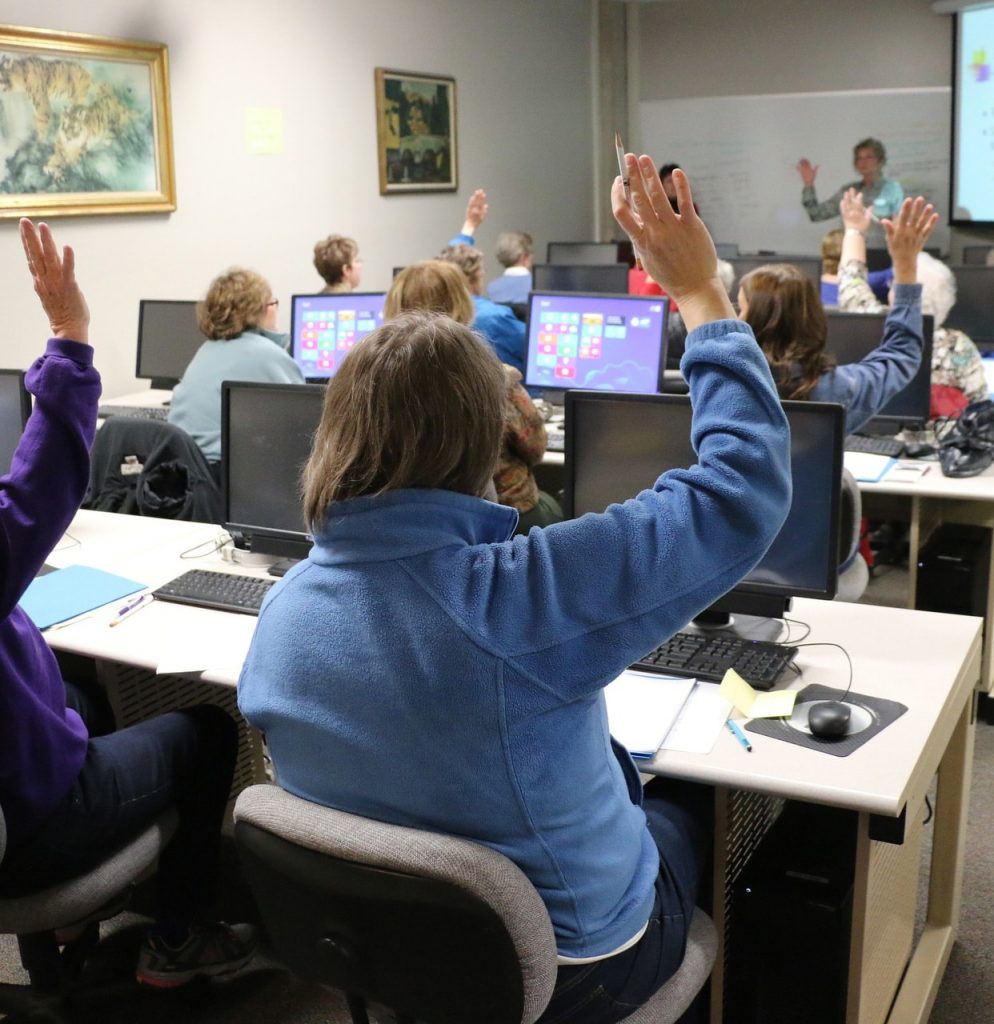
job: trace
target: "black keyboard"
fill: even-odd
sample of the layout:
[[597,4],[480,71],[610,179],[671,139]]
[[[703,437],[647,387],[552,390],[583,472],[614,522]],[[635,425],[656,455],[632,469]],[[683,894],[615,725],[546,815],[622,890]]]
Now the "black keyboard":
[[153,592],[154,597],[161,600],[220,610],[257,615],[266,594],[276,581],[205,570],[190,570]]
[[869,436],[865,435],[851,434],[845,438],[844,447],[845,451],[881,455],[894,458],[899,458],[905,453],[905,443],[891,436],[881,435]]
[[115,417],[126,417],[136,419],[159,421],[167,421],[170,406],[166,405],[141,407],[137,406],[127,406],[99,405],[98,410],[98,417],[103,419]]
[[749,640],[723,633],[712,634],[679,632],[631,667],[637,670],[658,672],[662,674],[691,677],[705,681],[720,682],[728,668],[732,668],[756,689],[767,690],[773,687],[784,670],[795,657],[796,648],[766,641]]

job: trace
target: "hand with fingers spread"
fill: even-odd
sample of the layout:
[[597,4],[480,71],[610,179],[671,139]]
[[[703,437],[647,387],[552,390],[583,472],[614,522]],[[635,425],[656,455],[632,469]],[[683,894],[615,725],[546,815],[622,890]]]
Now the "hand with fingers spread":
[[932,204],[926,202],[921,195],[914,199],[906,198],[896,216],[882,221],[894,269],[894,280],[896,284],[915,283],[917,279],[917,259],[938,220],[938,216]]
[[88,344],[89,309],[76,280],[74,270],[75,261],[73,249],[66,245],[60,254],[48,225],[42,222],[37,228],[27,217],[20,220],[20,236],[36,293],[49,320],[53,336]]
[[475,237],[480,225],[486,217],[489,209],[485,189],[476,189],[471,195],[466,208],[465,220],[462,230],[463,234]]
[[865,206],[863,200],[863,195],[854,188],[850,188],[845,191],[840,202],[840,212],[844,227],[848,229],[854,229],[864,234],[873,221],[872,209]]
[[625,157],[631,192],[631,207],[627,202],[621,178],[616,179],[612,191],[612,206],[616,220],[632,241],[648,273],[678,304],[688,330],[712,320],[735,317],[727,294],[717,275],[717,263],[714,245],[706,227],[696,212],[687,175],[679,169],[673,171],[672,179],[677,195],[678,213],[674,211],[665,193],[653,160],[645,154],[637,160],[631,153]]
[[801,158],[796,167],[797,170],[802,178],[802,181],[805,187],[813,187],[818,169],[818,165],[813,165],[808,158]]

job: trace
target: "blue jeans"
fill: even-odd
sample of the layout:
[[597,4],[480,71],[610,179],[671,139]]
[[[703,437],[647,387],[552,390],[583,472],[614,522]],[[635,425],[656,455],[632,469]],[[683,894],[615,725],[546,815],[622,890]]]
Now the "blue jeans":
[[65,799],[47,819],[14,848],[7,851],[0,866],[0,895],[14,895],[39,890],[90,870],[149,825],[170,805],[179,812],[178,828],[160,858],[157,876],[157,920],[164,934],[184,934],[190,924],[205,917],[215,890],[221,825],[230,789],[237,746],[237,726],[226,712],[212,705],[171,712],[104,736],[91,737],[83,767]]
[[644,790],[643,801],[648,827],[660,853],[660,868],[655,887],[655,903],[644,935],[633,947],[612,957],[589,964],[559,967],[554,993],[538,1024],[614,1024],[635,1012],[676,972],[682,961],[690,919],[701,896],[709,902],[708,884],[712,857],[714,789],[703,785],[659,778],[652,781]]

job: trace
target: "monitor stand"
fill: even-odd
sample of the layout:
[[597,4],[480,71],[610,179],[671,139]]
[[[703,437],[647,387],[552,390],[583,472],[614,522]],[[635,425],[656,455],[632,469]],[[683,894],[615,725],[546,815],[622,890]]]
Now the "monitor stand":
[[685,628],[690,632],[722,632],[731,634],[742,639],[777,642],[783,634],[783,617],[790,610],[790,599],[774,598],[757,602],[768,607],[754,607],[755,612],[767,613],[755,615],[725,610],[712,606],[701,613]]

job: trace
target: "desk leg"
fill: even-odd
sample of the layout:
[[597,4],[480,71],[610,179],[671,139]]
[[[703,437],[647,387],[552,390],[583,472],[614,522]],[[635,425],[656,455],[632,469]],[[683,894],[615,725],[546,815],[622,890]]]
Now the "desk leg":
[[887,1024],[925,1024],[929,1017],[958,929],[962,887],[963,867],[974,741],[973,701],[969,701],[961,716],[939,767],[927,912],[924,930],[912,957]]

